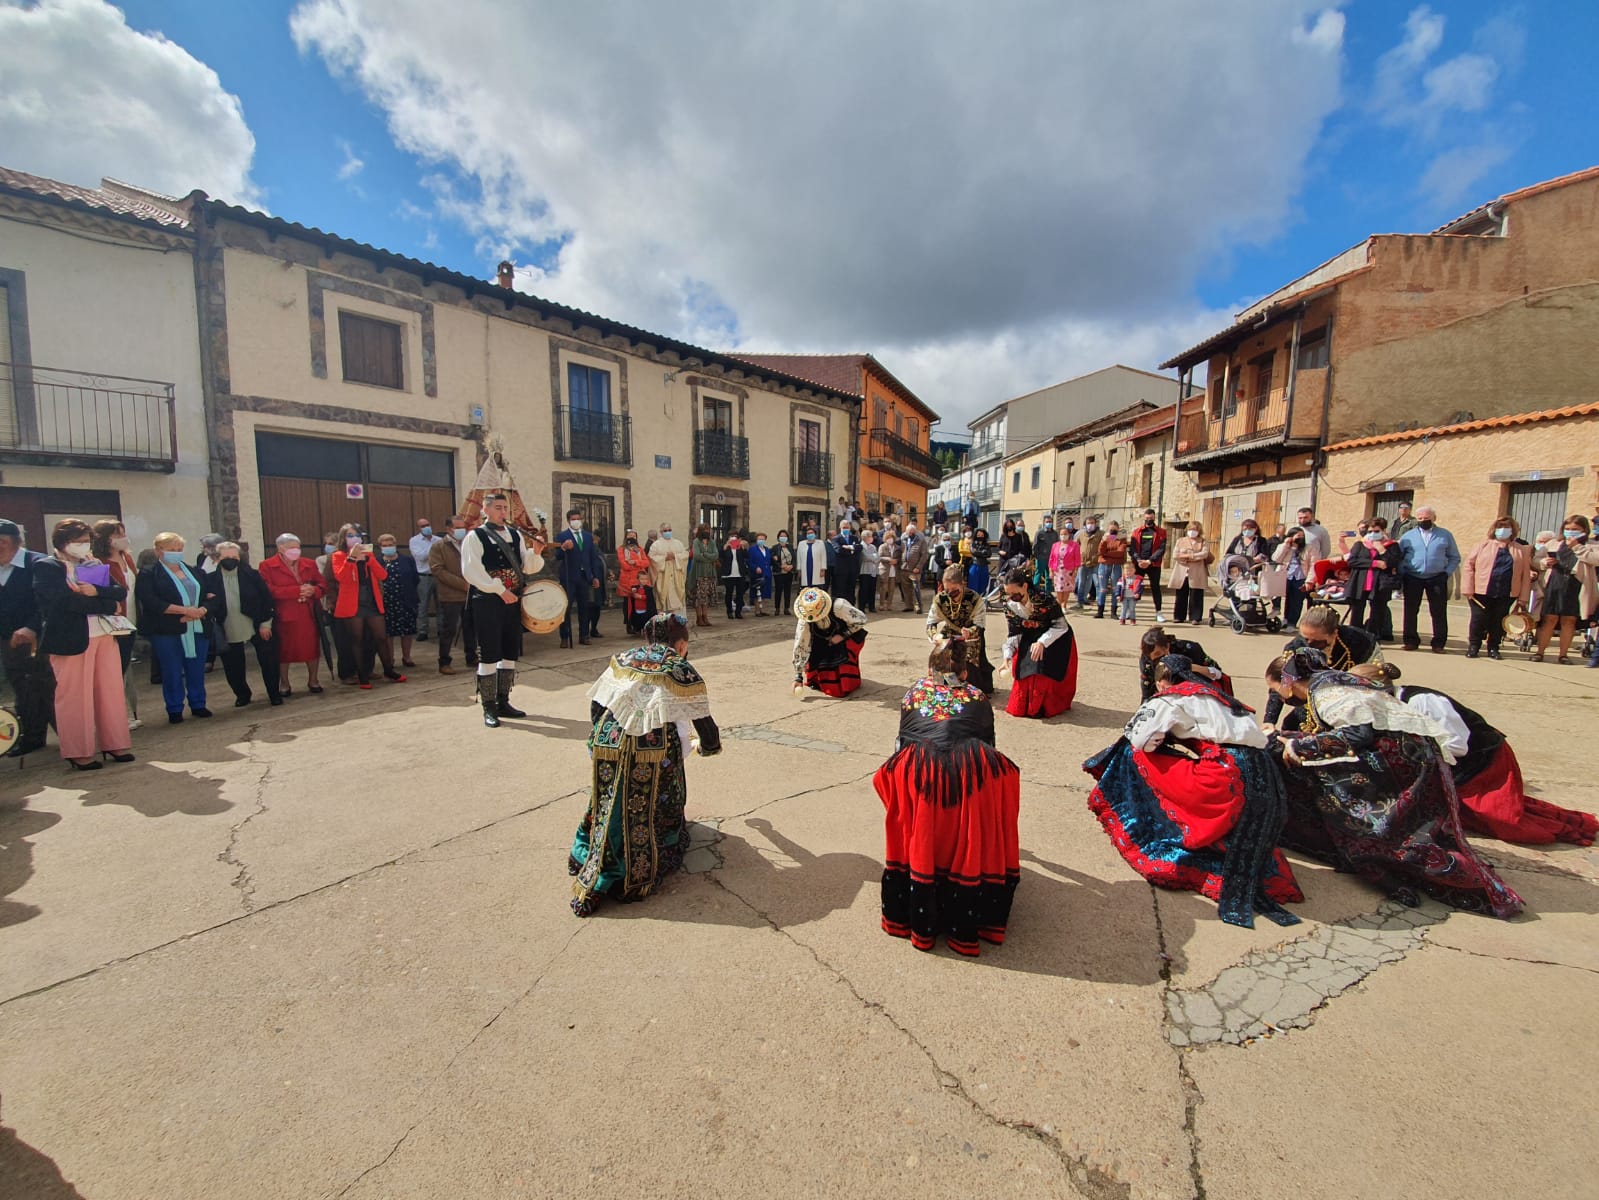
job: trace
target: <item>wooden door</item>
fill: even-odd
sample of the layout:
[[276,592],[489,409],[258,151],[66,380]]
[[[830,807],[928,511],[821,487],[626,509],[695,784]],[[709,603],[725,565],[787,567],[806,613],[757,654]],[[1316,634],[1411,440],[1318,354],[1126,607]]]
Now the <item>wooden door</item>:
[[1206,499],[1203,503],[1201,522],[1206,543],[1219,560],[1220,555],[1224,500],[1220,497]]
[[1257,493],[1254,517],[1260,527],[1262,539],[1266,539],[1272,536],[1276,526],[1281,520],[1281,502],[1282,494],[1280,490]]
[[367,504],[365,500],[352,500],[347,497],[344,483],[325,480],[304,481],[316,487],[323,526],[323,532],[336,531],[341,525],[352,522],[361,525],[364,531],[371,532],[367,525]]

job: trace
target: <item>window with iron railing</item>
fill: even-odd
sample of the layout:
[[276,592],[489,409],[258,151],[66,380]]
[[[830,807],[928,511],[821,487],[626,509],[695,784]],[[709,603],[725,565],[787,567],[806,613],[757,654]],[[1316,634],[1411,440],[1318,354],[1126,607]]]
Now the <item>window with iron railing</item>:
[[798,447],[793,453],[791,465],[791,486],[829,489],[832,484],[832,454]]
[[700,430],[696,435],[695,456],[695,470],[697,474],[746,479],[750,478],[748,439],[719,429]]

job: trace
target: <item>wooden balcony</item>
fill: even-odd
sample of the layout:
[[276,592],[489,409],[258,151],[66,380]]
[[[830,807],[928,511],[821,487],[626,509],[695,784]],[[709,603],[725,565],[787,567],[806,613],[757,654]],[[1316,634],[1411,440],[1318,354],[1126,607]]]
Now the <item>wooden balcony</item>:
[[1287,449],[1314,447],[1319,441],[1327,391],[1326,368],[1310,368],[1298,370],[1291,412],[1286,388],[1279,387],[1265,393],[1239,398],[1218,413],[1209,408],[1183,414],[1178,424],[1175,466],[1183,467],[1202,463],[1220,465],[1277,457]]

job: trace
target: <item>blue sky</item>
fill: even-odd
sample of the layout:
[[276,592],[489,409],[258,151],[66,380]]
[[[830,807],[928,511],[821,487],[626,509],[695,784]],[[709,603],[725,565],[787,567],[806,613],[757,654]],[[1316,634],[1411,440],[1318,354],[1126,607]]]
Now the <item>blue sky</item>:
[[[45,76],[60,127],[10,129],[0,108],[0,143],[23,147],[7,165],[92,183],[101,172],[168,189],[233,194],[288,218],[484,277],[508,254],[523,288],[692,341],[755,350],[872,350],[951,417],[975,414],[999,399],[1116,361],[1146,367],[1226,322],[1229,313],[1373,232],[1425,231],[1499,193],[1599,163],[1590,49],[1599,42],[1599,5],[1588,3],[1319,4],[1314,0],[1138,0],[1084,17],[1042,0],[945,10],[943,22],[907,22],[898,5],[813,5],[814,21],[727,0],[683,0],[637,37],[619,38],[605,5],[537,7],[484,0],[308,0],[219,4],[212,0],[128,0],[125,31],[102,0],[42,0],[14,42],[52,37],[92,74],[95,52],[135,90],[142,71],[200,117],[155,114],[151,132],[76,117],[59,72]],[[700,29],[721,29],[725,52],[707,54]],[[217,89],[238,99],[237,113],[215,114]],[[171,54],[195,60],[172,84]],[[14,49],[45,64],[51,49]],[[182,51],[134,36],[161,33]],[[26,57],[8,71],[26,87]]]

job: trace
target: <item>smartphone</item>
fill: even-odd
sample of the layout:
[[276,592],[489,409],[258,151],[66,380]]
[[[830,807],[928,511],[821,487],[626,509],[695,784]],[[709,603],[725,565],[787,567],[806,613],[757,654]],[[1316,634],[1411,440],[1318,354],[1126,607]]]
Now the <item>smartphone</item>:
[[372,555],[374,552],[374,546],[370,543],[361,543],[359,548],[365,555]]
[[1346,530],[1342,532],[1342,536],[1346,538],[1352,538],[1357,536],[1357,531],[1353,530]]

